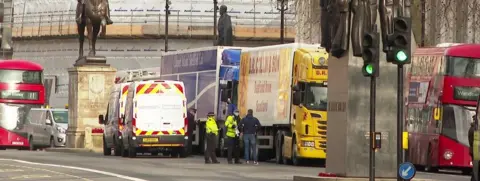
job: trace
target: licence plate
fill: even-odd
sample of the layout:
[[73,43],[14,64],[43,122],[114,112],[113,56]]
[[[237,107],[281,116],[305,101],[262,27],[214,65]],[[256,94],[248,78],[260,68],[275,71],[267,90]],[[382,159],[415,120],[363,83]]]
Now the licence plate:
[[16,141],[12,142],[12,145],[24,145],[24,142],[14,142]]
[[143,138],[143,142],[150,143],[158,142],[158,138]]

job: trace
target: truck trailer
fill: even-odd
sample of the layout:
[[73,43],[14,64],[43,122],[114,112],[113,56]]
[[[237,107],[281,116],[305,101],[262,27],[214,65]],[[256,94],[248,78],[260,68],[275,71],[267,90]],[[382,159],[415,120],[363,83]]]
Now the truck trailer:
[[226,94],[221,91],[230,92],[226,90],[237,90],[233,83],[238,81],[238,75],[240,60],[240,52],[246,48],[238,47],[229,47],[215,46],[210,47],[191,49],[165,53],[162,56],[160,76],[162,80],[175,80],[182,81],[185,86],[185,91],[187,99],[187,108],[197,108],[196,120],[200,120],[192,135],[188,136],[194,136],[193,143],[193,149],[194,153],[203,153],[206,147],[206,143],[204,140],[204,122],[206,121],[208,112],[213,112],[215,113],[220,130],[217,153],[220,157],[224,153],[223,138],[224,130],[223,126],[226,118],[227,110],[226,100],[220,99]]
[[241,61],[238,86],[238,91],[232,93],[238,93],[238,108],[242,117],[246,115],[248,108],[253,110],[253,116],[257,117],[262,125],[257,131],[257,152],[259,160],[269,160],[275,158],[277,163],[281,163],[299,165],[304,159],[326,159],[327,103],[328,53],[319,45],[297,43],[275,45],[243,50],[241,54]]

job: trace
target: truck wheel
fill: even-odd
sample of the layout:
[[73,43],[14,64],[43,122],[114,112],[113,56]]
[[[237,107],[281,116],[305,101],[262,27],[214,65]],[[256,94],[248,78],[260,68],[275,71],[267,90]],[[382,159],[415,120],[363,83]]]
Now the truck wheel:
[[296,139],[294,137],[293,141],[292,150],[292,164],[296,166],[301,165],[301,160],[302,159],[298,158],[297,147]]
[[220,141],[218,152],[220,152],[216,155],[219,157],[226,157],[227,153],[226,155],[225,144],[225,138],[221,137],[223,138],[220,138],[219,143]]
[[277,134],[277,138],[275,146],[276,158],[276,163],[279,164],[283,164],[283,136],[282,132],[279,131]]
[[110,156],[111,154],[111,149],[107,148],[106,142],[104,137],[103,139],[103,152],[104,156]]

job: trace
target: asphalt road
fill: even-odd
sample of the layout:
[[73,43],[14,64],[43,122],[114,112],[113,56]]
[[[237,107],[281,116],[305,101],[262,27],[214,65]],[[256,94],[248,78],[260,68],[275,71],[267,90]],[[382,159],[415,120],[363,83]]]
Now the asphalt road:
[[[217,181],[283,181],[292,180],[294,175],[313,176],[325,170],[321,167],[298,167],[283,165],[277,165],[273,163],[261,163],[257,166],[244,164],[240,165],[228,165],[224,159],[220,157],[221,164],[214,164],[204,165],[202,157],[178,158],[146,157],[133,158],[135,159],[110,156],[106,157],[100,154],[92,153],[67,153],[36,151],[32,152],[28,151],[6,150],[7,151],[0,151],[0,181],[28,180],[35,181],[65,181],[73,180],[96,181],[119,181],[123,180],[140,181]],[[453,181],[468,181],[470,177],[452,173],[444,174],[435,174],[419,172],[415,178],[427,178],[436,180]]]

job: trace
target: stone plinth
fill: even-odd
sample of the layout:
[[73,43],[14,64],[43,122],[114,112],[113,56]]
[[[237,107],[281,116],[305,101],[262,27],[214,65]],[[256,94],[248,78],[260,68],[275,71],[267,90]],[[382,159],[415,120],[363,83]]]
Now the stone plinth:
[[[350,51],[342,58],[329,57],[328,104],[327,153],[326,172],[331,173],[344,177],[369,177],[369,143],[370,91],[370,78],[363,77],[361,69],[363,62],[362,57],[353,57],[352,51],[350,46]],[[382,133],[382,147],[376,154],[376,176],[384,178],[395,178],[397,170],[396,149],[396,140],[397,128],[396,124],[397,104],[397,99],[396,95],[397,89],[397,69],[395,65],[387,63],[384,53],[380,53],[380,75],[377,79],[376,114],[376,131]]]
[[[67,147],[72,148],[83,148],[85,141],[85,127],[95,128],[99,128],[103,126],[98,123],[98,115],[102,114],[106,114],[110,90],[114,84],[114,80],[116,69],[111,67],[107,64],[83,62],[77,61],[77,64],[73,67],[68,69],[69,75],[69,125],[67,133]],[[95,57],[92,59],[101,59],[101,57]],[[85,60],[92,58],[88,57]]]

